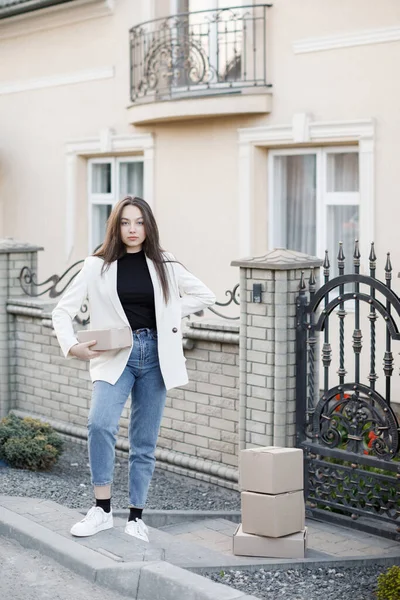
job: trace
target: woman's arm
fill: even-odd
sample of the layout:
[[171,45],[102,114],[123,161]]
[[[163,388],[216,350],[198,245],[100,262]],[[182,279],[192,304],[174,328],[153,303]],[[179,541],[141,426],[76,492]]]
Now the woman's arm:
[[57,305],[52,312],[52,320],[54,329],[61,348],[63,353],[66,358],[70,358],[69,352],[71,347],[79,343],[74,331],[72,322],[74,318],[78,313],[82,304],[86,298],[88,289],[87,285],[86,260],[85,261],[83,267],[73,281],[65,291]]
[[182,297],[181,300],[181,308],[182,318],[194,313],[198,312],[212,305],[216,302],[216,298],[212,291],[199,279],[196,277],[181,264],[178,262],[174,262],[175,260],[173,256],[169,254],[169,260],[173,261],[174,270],[177,280],[179,292]]

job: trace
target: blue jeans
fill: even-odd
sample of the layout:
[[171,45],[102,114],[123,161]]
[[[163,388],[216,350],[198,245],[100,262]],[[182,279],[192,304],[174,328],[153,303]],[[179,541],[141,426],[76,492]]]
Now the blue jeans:
[[93,385],[92,399],[88,422],[88,436],[89,458],[93,486],[100,486],[112,484],[115,455],[115,445],[121,414],[129,394],[132,394],[129,430],[129,501],[131,506],[143,508],[146,501],[148,490],[155,466],[155,450],[166,398],[166,390],[160,369],[157,348],[157,334],[154,330],[144,329],[133,332],[133,348],[123,373],[114,385],[101,380],[96,380]]

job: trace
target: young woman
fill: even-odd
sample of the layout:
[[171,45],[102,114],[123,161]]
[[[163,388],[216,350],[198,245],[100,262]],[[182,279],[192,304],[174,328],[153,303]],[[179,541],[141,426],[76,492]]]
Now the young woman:
[[[113,475],[116,438],[120,416],[130,392],[132,396],[129,430],[129,503],[130,511],[125,533],[148,542],[148,530],[142,519],[142,513],[155,465],[155,449],[166,398],[166,390],[188,383],[182,344],[181,319],[216,302],[213,293],[170,254],[160,248],[158,229],[151,208],[142,198],[128,196],[115,205],[108,220],[105,239],[100,249],[84,261],[84,266],[62,297],[52,314],[54,328],[64,356],[90,361],[90,374],[94,385],[88,421],[88,438],[89,460],[96,504],[88,512],[84,519],[73,526],[70,533],[76,536],[89,536],[113,526],[111,503],[111,487]],[[91,329],[111,329],[129,326],[131,331],[131,346],[126,348],[100,351],[91,348],[97,340],[79,344],[73,329],[73,320],[86,297],[89,301]]]

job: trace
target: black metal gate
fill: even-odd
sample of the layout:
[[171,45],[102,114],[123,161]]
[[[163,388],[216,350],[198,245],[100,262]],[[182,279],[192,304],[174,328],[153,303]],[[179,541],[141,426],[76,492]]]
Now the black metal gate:
[[[388,253],[385,268],[385,284],[376,278],[376,258],[373,243],[369,259],[370,276],[361,275],[359,246],[356,240],[353,258],[353,273],[345,274],[345,259],[341,243],[338,257],[338,275],[330,280],[330,266],[327,252],[323,266],[324,284],[317,292],[313,270],[307,285],[302,274],[297,305],[297,354],[296,377],[297,445],[304,450],[305,463],[305,494],[307,511],[310,516],[343,522],[351,518],[357,521],[357,527],[369,530],[377,528],[396,539],[400,539],[400,478],[399,425],[391,406],[392,377],[394,368],[392,342],[399,339],[400,299],[391,288],[392,268]],[[383,363],[384,391],[376,390],[379,373],[376,362],[378,319],[382,319],[384,342]],[[351,344],[346,343],[346,325],[351,318],[352,331]],[[368,356],[363,351],[363,333],[369,340]],[[332,346],[332,332],[335,325],[337,329],[337,343]],[[333,357],[337,360],[337,369],[332,368]],[[322,352],[320,361],[317,356],[320,344]],[[320,373],[323,384],[319,387]]]

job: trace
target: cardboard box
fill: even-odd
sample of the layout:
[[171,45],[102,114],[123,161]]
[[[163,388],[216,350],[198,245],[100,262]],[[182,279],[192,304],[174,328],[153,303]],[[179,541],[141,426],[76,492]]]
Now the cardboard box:
[[124,348],[132,345],[132,334],[130,326],[121,328],[98,330],[81,330],[77,332],[77,338],[79,342],[84,342],[96,340],[96,344],[90,347],[93,350],[108,350]]
[[270,494],[277,494],[294,491],[302,490],[304,485],[303,466],[303,450],[292,448],[283,448],[271,446],[272,447],[266,447],[242,450],[239,457],[239,481],[241,490]]
[[275,495],[262,494],[251,492],[241,492],[242,514],[242,524],[243,532],[258,535],[272,537],[276,538],[289,535],[303,530],[305,525],[305,508],[303,495],[303,491],[298,491]]
[[233,537],[233,554],[241,556],[266,557],[275,558],[304,558],[306,553],[308,537],[307,528],[297,533],[288,536],[277,538],[273,538],[244,533],[241,523],[236,530]]

